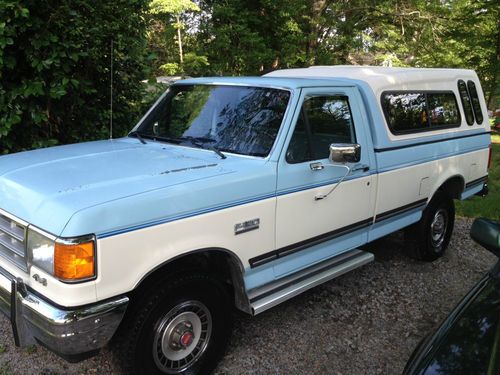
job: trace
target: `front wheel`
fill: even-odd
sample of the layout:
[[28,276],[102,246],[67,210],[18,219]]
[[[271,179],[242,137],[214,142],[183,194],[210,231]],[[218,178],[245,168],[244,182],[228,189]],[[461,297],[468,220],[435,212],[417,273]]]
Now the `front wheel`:
[[419,222],[406,229],[405,234],[405,238],[408,242],[411,254],[415,259],[426,261],[433,261],[444,255],[452,235],[454,225],[455,211],[453,200],[444,191],[438,191],[431,200],[425,209]]
[[230,335],[232,323],[232,311],[227,288],[214,277],[197,272],[187,276],[180,276],[166,279],[152,291],[146,294],[127,314],[128,322],[122,328],[120,341],[118,346],[124,369],[130,374],[211,374],[224,352]]

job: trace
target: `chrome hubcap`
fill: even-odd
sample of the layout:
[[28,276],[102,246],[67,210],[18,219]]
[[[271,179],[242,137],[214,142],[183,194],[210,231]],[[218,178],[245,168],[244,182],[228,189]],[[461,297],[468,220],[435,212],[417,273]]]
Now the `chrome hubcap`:
[[[163,335],[162,346],[168,345],[167,347],[163,347],[164,352],[170,349],[177,351],[182,349],[186,349],[194,343],[196,336],[193,325],[196,325],[196,330],[199,331],[199,327],[201,323],[197,315],[190,313],[183,313],[174,319],[173,323],[170,323]],[[181,322],[174,327],[173,326],[176,320],[181,320]]]
[[444,209],[439,209],[435,214],[432,221],[431,226],[431,239],[432,243],[435,248],[439,248],[443,243],[445,239],[447,229],[448,221],[448,212]]
[[155,333],[153,345],[153,356],[156,364],[162,372],[170,374],[177,374],[185,370],[194,364],[201,356],[205,352],[211,334],[212,326],[212,319],[208,308],[202,303],[198,301],[188,301],[180,304],[171,309],[161,320]]

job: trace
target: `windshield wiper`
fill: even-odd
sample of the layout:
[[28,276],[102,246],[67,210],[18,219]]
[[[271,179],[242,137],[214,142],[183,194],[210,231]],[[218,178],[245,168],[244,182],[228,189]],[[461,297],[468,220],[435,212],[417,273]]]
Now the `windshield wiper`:
[[215,143],[216,141],[216,140],[211,138],[205,137],[184,136],[178,138],[176,138],[182,141],[188,141],[200,143]]
[[203,147],[202,143],[212,143],[217,141],[215,140],[210,138],[204,137],[199,137],[186,136],[182,137],[176,138],[181,141],[187,141],[189,142],[195,146],[202,149],[207,149],[212,151],[218,155],[221,159],[225,159],[228,157],[225,155],[219,150],[216,147],[212,146],[207,147]]
[[138,131],[134,131],[130,133],[129,132],[128,136],[134,136],[143,144],[147,144],[147,143],[142,136]]
[[164,142],[176,144],[179,144],[183,141],[177,138],[168,137],[160,136],[154,136],[152,137],[154,140],[158,140]]
[[222,158],[220,159],[225,159],[228,157],[225,154],[218,149],[214,147],[211,147],[208,149],[214,152]]
[[[210,150],[217,154],[221,159],[225,159],[228,157],[221,152],[221,151],[216,148],[212,146],[208,147],[204,147],[202,143],[209,143],[216,142],[216,140],[210,138],[204,137],[199,137],[185,136],[176,138],[172,137],[156,136],[151,136],[152,139],[175,144],[179,144],[183,142],[188,142],[197,148]],[[128,135],[136,135],[136,132],[133,132]]]

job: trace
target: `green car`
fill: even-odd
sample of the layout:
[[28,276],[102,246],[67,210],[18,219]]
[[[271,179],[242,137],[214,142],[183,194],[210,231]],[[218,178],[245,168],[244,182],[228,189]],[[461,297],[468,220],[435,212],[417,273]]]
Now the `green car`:
[[[424,339],[414,351],[404,370],[403,374],[436,375],[480,374],[491,375],[500,375],[500,259],[495,265],[473,288],[449,315],[435,332]],[[500,223],[481,218],[475,220],[471,229],[471,237],[482,246],[500,258]]]

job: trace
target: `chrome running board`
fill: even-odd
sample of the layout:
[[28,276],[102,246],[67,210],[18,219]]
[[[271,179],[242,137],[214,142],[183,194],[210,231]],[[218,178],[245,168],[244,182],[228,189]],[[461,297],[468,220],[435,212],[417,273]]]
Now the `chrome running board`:
[[303,270],[282,278],[258,288],[249,291],[249,297],[252,308],[253,314],[256,315],[309,289],[364,265],[374,260],[374,254],[355,249],[339,255]]

